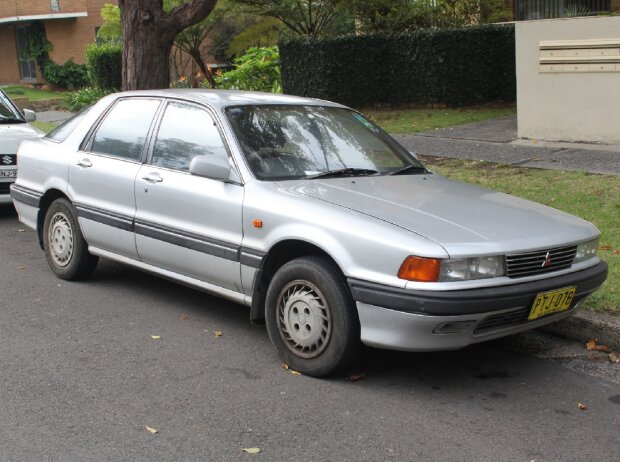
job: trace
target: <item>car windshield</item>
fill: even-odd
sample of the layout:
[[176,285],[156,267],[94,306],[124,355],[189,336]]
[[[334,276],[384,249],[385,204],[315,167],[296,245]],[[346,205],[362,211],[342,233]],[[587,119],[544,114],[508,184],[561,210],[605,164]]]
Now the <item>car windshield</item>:
[[8,98],[4,92],[0,91],[0,123],[17,123],[26,122],[22,114],[10,99]]
[[416,159],[382,130],[359,113],[347,108],[292,105],[246,105],[227,107],[226,113],[241,148],[255,176],[262,180],[278,180],[327,177],[380,175],[399,172],[410,174],[428,172]]

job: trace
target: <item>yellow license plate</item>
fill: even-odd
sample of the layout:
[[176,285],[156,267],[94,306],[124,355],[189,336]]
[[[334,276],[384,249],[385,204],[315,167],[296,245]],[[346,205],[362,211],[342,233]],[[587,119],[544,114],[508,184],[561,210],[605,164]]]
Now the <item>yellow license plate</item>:
[[561,289],[537,294],[533,304],[528,319],[533,320],[550,314],[568,310],[575,295],[576,287],[567,287]]

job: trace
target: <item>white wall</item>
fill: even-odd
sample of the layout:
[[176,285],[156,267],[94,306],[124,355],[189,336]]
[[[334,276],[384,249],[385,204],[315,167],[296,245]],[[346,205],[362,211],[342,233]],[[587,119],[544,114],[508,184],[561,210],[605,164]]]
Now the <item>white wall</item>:
[[551,20],[516,22],[517,109],[518,113],[518,137],[555,141],[578,141],[612,143],[620,143],[620,72],[539,73],[539,41],[548,40],[620,39],[620,16],[610,17],[570,18]]

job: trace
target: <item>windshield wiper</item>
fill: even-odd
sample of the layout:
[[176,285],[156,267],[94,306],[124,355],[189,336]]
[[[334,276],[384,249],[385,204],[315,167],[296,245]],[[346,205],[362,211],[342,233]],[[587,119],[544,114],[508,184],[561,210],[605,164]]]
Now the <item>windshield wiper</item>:
[[25,123],[26,121],[22,119],[16,118],[11,118],[5,117],[7,118],[0,118],[0,123]]
[[428,172],[428,170],[424,167],[416,165],[411,164],[393,171],[388,174],[389,176],[403,174],[408,173],[414,171]]
[[362,176],[373,175],[378,173],[377,171],[372,169],[358,168],[345,168],[323,172],[307,177],[308,179],[325,178],[347,176]]

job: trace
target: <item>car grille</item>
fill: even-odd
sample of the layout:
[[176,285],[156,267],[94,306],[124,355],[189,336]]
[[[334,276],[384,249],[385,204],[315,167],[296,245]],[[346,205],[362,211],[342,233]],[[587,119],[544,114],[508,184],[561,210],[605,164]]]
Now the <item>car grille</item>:
[[503,313],[489,316],[483,319],[476,327],[474,331],[474,334],[482,333],[500,328],[507,327],[513,325],[521,324],[527,322],[530,310],[530,308],[528,307],[523,308]]
[[530,276],[559,270],[567,268],[571,266],[577,250],[577,245],[541,250],[526,253],[509,255],[506,256],[506,275],[512,278],[516,278]]
[[0,194],[4,195],[5,194],[9,194],[10,192],[10,185],[13,183],[11,182],[0,182]]

